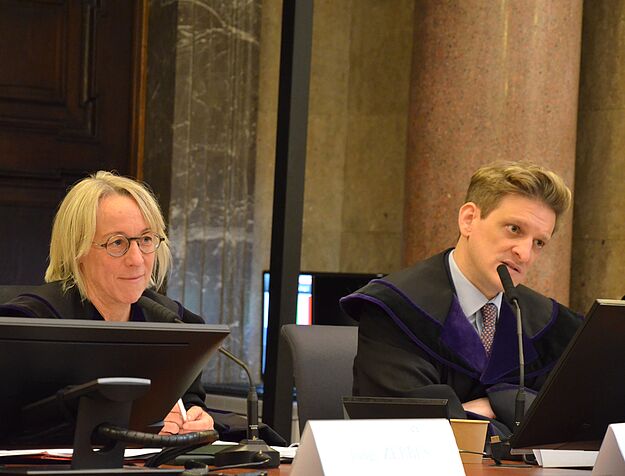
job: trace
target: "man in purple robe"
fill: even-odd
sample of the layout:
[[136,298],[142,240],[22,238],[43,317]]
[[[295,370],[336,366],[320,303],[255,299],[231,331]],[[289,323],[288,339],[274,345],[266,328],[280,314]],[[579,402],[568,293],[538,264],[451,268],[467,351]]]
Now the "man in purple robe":
[[354,362],[354,395],[378,396],[448,398],[452,418],[489,418],[503,435],[508,433],[514,422],[514,402],[519,380],[519,362],[515,314],[502,295],[503,288],[496,268],[502,264],[506,266],[517,289],[523,318],[523,334],[528,407],[581,322],[581,317],[564,306],[522,285],[530,268],[550,241],[557,227],[558,219],[570,208],[571,192],[559,176],[539,166],[522,163],[503,163],[480,168],[472,176],[465,201],[458,213],[459,238],[455,247],[382,279],[377,279],[340,301],[344,310],[359,322],[358,352]]

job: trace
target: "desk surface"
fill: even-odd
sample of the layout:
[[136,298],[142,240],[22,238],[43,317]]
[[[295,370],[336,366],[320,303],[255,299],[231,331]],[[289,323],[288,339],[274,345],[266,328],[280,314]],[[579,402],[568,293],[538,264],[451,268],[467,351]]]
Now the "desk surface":
[[512,475],[541,476],[579,476],[590,475],[590,470],[569,469],[549,468],[542,468],[538,466],[526,467],[528,466],[512,467],[495,466],[493,462],[489,459],[484,459],[482,464],[465,464],[464,468],[467,476],[492,475]]
[[[565,476],[590,476],[591,470],[543,468],[536,466],[529,467],[516,465],[514,466],[495,466],[492,461],[485,458],[481,464],[465,464],[464,469],[467,476]],[[287,464],[283,464],[278,468],[268,470],[269,476],[289,476],[291,472],[291,465]],[[235,469],[219,471],[225,474],[237,475],[236,474],[249,472],[255,470],[247,468],[248,469]]]
[[[543,468],[536,466],[529,467],[523,466],[511,467],[495,466],[492,461],[488,459],[484,459],[482,464],[465,464],[464,468],[467,476],[501,476],[505,475],[516,476],[579,476],[590,475],[590,470],[569,469],[547,468]],[[278,468],[269,470],[269,476],[285,476],[290,474],[291,469],[291,465],[282,465]],[[237,472],[245,472],[251,470],[232,470],[232,474],[237,474]]]

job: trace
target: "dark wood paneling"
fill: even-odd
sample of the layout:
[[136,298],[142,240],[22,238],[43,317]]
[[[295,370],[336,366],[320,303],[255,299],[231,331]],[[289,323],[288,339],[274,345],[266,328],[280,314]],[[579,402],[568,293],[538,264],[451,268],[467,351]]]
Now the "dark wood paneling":
[[[51,219],[68,186],[88,173],[99,169],[116,170],[123,174],[135,175],[143,132],[138,125],[144,74],[141,70],[144,33],[145,0],[0,0],[0,142],[0,221],[3,225],[0,241],[0,248],[12,256],[0,256],[0,284],[41,281],[42,257],[47,255]],[[25,241],[18,236],[27,232],[33,238]],[[24,255],[26,243],[31,253]]]
[[80,176],[68,174],[44,175],[5,172],[0,174],[0,243],[0,284],[42,284],[48,258],[48,247],[54,213],[69,186],[77,180]]
[[21,115],[20,106],[25,103],[48,105],[60,104],[64,102],[64,84],[67,58],[64,54],[67,45],[63,43],[67,38],[66,32],[69,10],[61,0],[40,3],[29,1],[5,2],[0,19],[0,45],[5,45],[0,50],[0,58],[3,64],[12,66],[0,69],[0,98],[16,100],[14,104],[4,101],[2,115]]

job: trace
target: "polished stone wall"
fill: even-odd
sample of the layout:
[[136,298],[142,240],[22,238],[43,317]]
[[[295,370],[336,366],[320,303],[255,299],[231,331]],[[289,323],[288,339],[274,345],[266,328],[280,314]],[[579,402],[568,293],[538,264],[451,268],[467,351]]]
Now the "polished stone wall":
[[[388,272],[456,243],[456,216],[471,172],[482,163],[498,159],[530,159],[554,168],[573,184],[581,10],[581,1],[501,2],[502,9],[489,9],[480,0],[467,0],[453,5],[433,1],[315,0],[302,259],[302,268],[321,271]],[[170,221],[176,263],[168,292],[211,321],[231,324],[234,333],[228,345],[259,369],[261,271],[269,266],[280,40],[282,6],[280,1],[197,1],[177,1],[177,32]],[[619,99],[616,73],[606,76],[604,63],[616,68],[618,59],[592,52],[598,58],[581,72],[589,90],[604,82],[603,113],[581,96],[582,109],[589,111],[580,135],[578,163],[576,194],[583,193],[583,177],[598,173],[608,185],[619,179],[618,111],[609,110]],[[571,231],[570,214],[539,269],[549,271],[529,283],[561,300],[567,301]],[[618,265],[618,233],[605,225],[605,237],[585,231],[580,235],[610,242],[611,261]],[[238,372],[219,360],[208,374],[210,380],[240,381]],[[592,21],[616,35],[616,20],[605,11]],[[587,247],[584,243],[575,254],[574,269],[589,269],[594,252],[579,266]],[[602,203],[615,211],[622,203],[616,194]],[[600,220],[593,211],[576,210],[576,229],[580,212],[589,220]],[[610,132],[604,141],[589,140],[607,126]],[[572,304],[580,287],[573,274]],[[606,163],[597,170],[590,167],[590,160]],[[158,93],[148,97],[148,104],[158,104]],[[609,271],[612,284],[618,282],[617,271]],[[607,192],[592,188],[589,192],[602,197]],[[598,265],[588,272],[597,281]],[[596,78],[587,74],[597,68]]]
[[[254,214],[254,197],[259,44],[261,0],[195,0],[178,2],[172,169],[169,223],[174,261],[173,271],[168,286],[168,294],[202,316],[208,323],[224,323],[230,326],[231,334],[225,345],[243,359],[257,364],[258,350],[252,343],[258,343],[258,315],[250,310],[248,297],[251,293],[252,245]],[[204,376],[207,381],[244,381],[240,369],[225,359],[213,358]]]
[[571,298],[571,303],[575,309],[586,312],[595,298],[621,298],[625,293],[625,133],[625,54],[625,32],[622,27],[625,20],[625,0],[616,0],[608,2],[585,1],[584,6],[583,37],[580,84],[575,197]]
[[[261,272],[269,265],[282,4],[278,1],[198,1],[158,2],[151,0],[151,34],[157,37],[151,42],[147,124],[149,128],[144,177],[155,186],[169,212],[169,232],[174,254],[174,266],[167,292],[210,322],[224,322],[233,330],[228,345],[259,370],[261,315]],[[302,269],[325,271],[388,272],[400,266],[405,146],[411,52],[413,1],[404,0],[387,4],[371,0],[343,2],[315,1],[302,260]],[[241,375],[220,359],[215,359],[205,374],[210,381],[239,381]],[[156,31],[171,32],[172,22],[176,33],[159,36]],[[165,182],[171,169],[170,184]]]
[[[342,1],[316,0],[314,4],[313,37],[301,266],[305,270],[353,272],[389,272],[400,267],[403,218],[403,186],[414,3],[408,0],[381,2],[374,0]],[[263,8],[256,201],[257,207],[254,256],[258,269],[268,266],[271,195],[273,184],[273,164],[275,152],[275,131],[281,8],[278,2],[265,2]]]
[[352,11],[347,114],[347,136],[343,198],[340,271],[387,273],[400,268],[402,264],[404,182],[410,87],[410,69],[413,47],[413,17],[419,3],[411,0],[396,0],[392,2],[366,1],[352,1]]
[[[462,204],[471,173],[482,164],[503,160],[528,160],[555,169],[572,188],[574,182],[576,126],[582,6],[581,0],[529,0],[521,2],[485,2],[481,0],[464,0],[457,2],[440,2],[436,0],[419,0],[416,7],[410,119],[405,192],[404,260],[407,265],[456,244],[458,236],[457,211]],[[568,302],[570,267],[572,222],[570,212],[562,221],[560,228],[529,276],[526,284],[563,302]]]

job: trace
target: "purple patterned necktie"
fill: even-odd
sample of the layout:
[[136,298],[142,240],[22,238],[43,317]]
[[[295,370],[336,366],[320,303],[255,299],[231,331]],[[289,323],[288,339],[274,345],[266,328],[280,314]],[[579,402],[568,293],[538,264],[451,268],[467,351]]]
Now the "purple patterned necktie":
[[491,303],[487,303],[481,309],[483,320],[483,328],[480,337],[488,356],[490,356],[491,350],[495,333],[497,314],[497,308],[495,304]]

